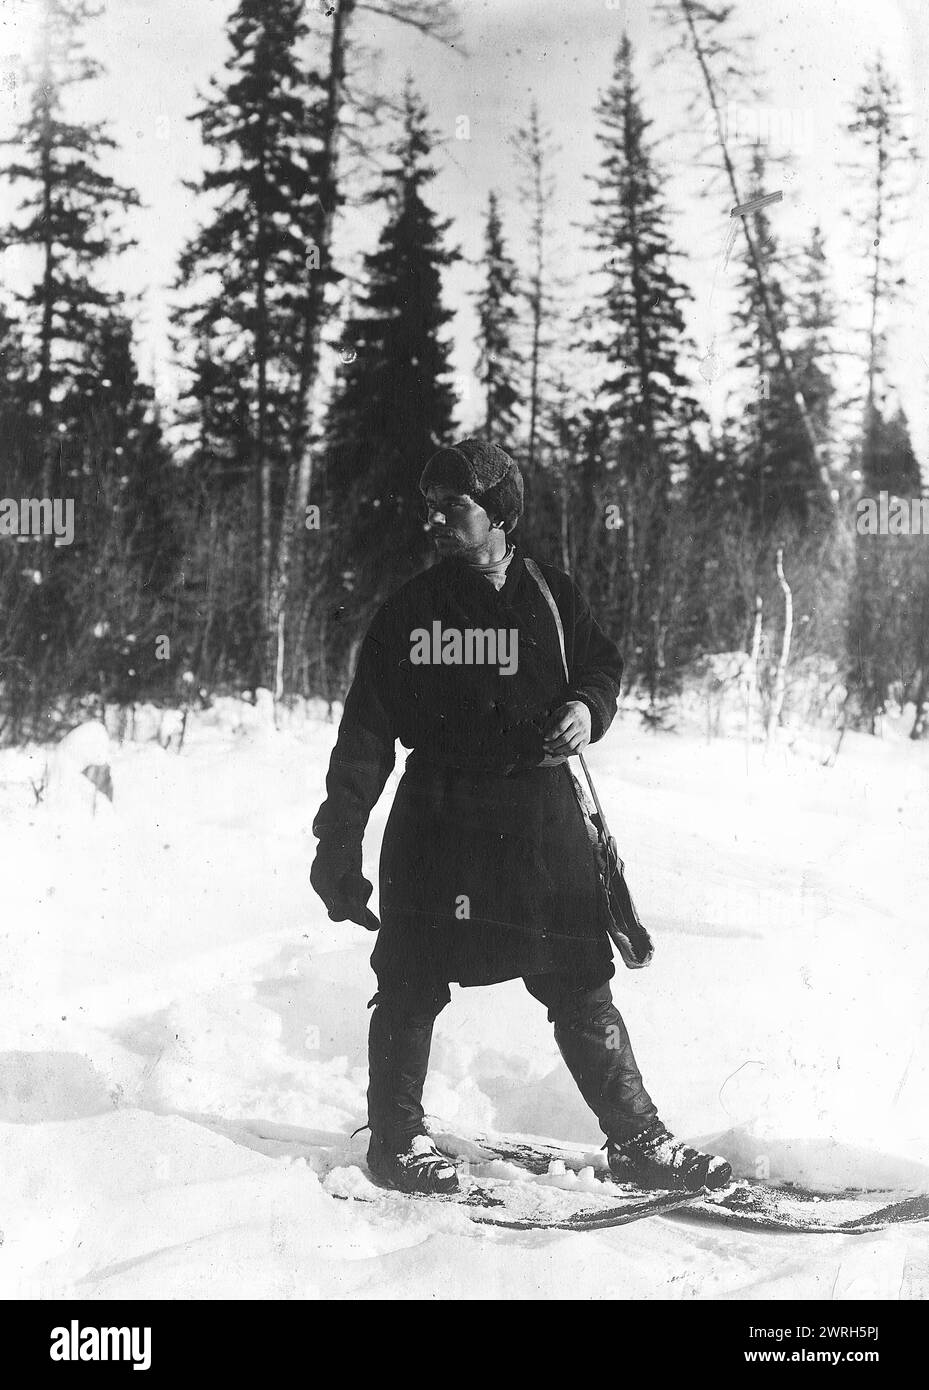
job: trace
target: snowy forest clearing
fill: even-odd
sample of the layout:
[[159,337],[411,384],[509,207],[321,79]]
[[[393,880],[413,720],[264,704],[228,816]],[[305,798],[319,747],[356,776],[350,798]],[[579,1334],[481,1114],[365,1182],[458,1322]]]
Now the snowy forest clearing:
[[[0,1295],[99,1298],[925,1298],[929,1293],[925,1225],[858,1237],[796,1237],[711,1228],[660,1217],[605,1233],[516,1233],[475,1228],[463,1212],[421,1200],[397,1209],[336,1201],[325,1188],[329,1172],[361,1166],[367,1136],[347,1137],[365,1118],[367,1003],[374,991],[368,933],[328,920],[307,879],[315,842],[309,832],[336,727],[323,721],[281,733],[259,724],[241,736],[192,721],[180,756],[153,745],[126,745],[113,758],[114,806],[35,805],[24,752],[0,751],[0,825],[5,896],[0,1066]],[[836,765],[754,749],[748,777],[742,740],[643,732],[628,714],[589,758],[658,954],[650,970],[629,974],[618,963],[614,995],[629,1025],[648,1087],[675,1132],[727,1155],[737,1173],[831,1189],[858,1185],[909,1193],[929,1189],[929,941],[924,930],[929,870],[922,848],[929,806],[928,752],[888,727],[884,741],[848,733]],[[561,1063],[543,1010],[518,983],[460,991],[439,1019],[425,1103],[449,1127],[538,1133],[597,1147],[598,1131]],[[401,761],[372,819],[364,856],[370,877]]]

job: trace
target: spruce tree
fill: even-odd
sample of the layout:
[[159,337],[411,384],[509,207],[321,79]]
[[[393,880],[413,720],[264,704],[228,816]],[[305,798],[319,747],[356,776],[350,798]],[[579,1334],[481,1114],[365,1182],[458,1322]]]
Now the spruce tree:
[[706,448],[694,451],[683,494],[688,509],[700,520],[709,518],[713,524],[721,524],[728,514],[743,511],[739,482],[741,462],[730,421],[729,427],[710,431]]
[[[739,353],[735,364],[744,371],[748,399],[737,423],[730,425],[739,440],[741,497],[757,528],[765,534],[791,517],[801,525],[820,514],[830,500],[824,489],[818,459],[813,450],[794,394],[803,372],[817,394],[817,402],[804,401],[807,417],[820,439],[824,428],[824,382],[813,351],[817,346],[819,329],[806,331],[801,362],[794,355],[790,372],[785,370],[779,344],[786,340],[801,315],[793,313],[787,286],[788,269],[779,242],[765,208],[751,214],[754,260],[746,249],[741,258],[741,271],[735,283],[739,298],[735,312]],[[763,147],[757,143],[753,149],[748,196],[753,199],[766,191],[766,161]],[[815,295],[822,291],[811,284],[807,289]],[[763,304],[759,286],[766,286]]]
[[484,283],[476,298],[478,321],[478,353],[477,374],[485,394],[483,434],[503,446],[512,445],[518,421],[517,405],[520,399],[517,358],[513,337],[518,323],[517,300],[518,287],[516,266],[506,252],[497,195],[492,190],[489,195],[485,227],[485,247],[482,265]]
[[543,426],[547,407],[551,405],[546,369],[552,347],[555,312],[554,286],[551,266],[553,205],[556,187],[552,167],[557,150],[550,129],[542,123],[537,102],[533,100],[526,125],[517,130],[514,143],[516,162],[522,176],[518,191],[521,199],[529,209],[530,221],[528,247],[529,267],[524,290],[529,320],[528,364],[529,368],[526,463],[528,475],[526,481],[530,491],[536,486],[535,466],[539,462],[545,440]]
[[224,80],[211,79],[209,94],[195,114],[205,146],[216,156],[216,165],[189,187],[210,203],[211,214],[181,255],[177,288],[190,294],[174,313],[175,322],[198,347],[190,364],[193,380],[186,397],[193,407],[187,417],[196,427],[196,449],[192,462],[220,469],[224,486],[236,488],[244,475],[252,487],[256,564],[252,582],[255,619],[255,678],[270,683],[274,638],[269,622],[272,557],[282,518],[290,458],[304,405],[301,369],[304,337],[314,326],[306,320],[313,278],[332,279],[332,268],[320,258],[319,237],[322,208],[318,200],[322,106],[322,81],[301,61],[300,50],[308,36],[304,0],[241,0],[226,24],[231,50]]
[[33,398],[34,364],[25,341],[21,324],[0,301],[0,439],[4,443],[0,453],[0,497],[24,496],[34,480],[37,434],[35,419],[29,409]]
[[620,464],[617,484],[625,521],[618,544],[623,553],[623,628],[633,665],[653,666],[659,554],[672,485],[686,476],[688,431],[699,413],[680,365],[688,347],[682,307],[689,293],[674,272],[675,251],[672,245],[662,179],[648,134],[651,123],[643,114],[634,75],[632,44],[624,35],[616,54],[612,79],[596,106],[601,157],[593,198],[592,243],[607,283],[598,311],[589,316],[597,328],[589,345],[600,370],[600,400],[616,434]]
[[22,493],[55,497],[74,510],[74,536],[69,544],[54,545],[50,537],[19,547],[18,588],[13,605],[20,618],[13,640],[13,662],[30,676],[33,715],[38,718],[56,694],[110,691],[120,663],[138,677],[154,646],[132,650],[146,622],[162,612],[162,591],[173,583],[176,554],[170,510],[170,458],[157,430],[152,391],[138,379],[125,296],[101,287],[105,264],[133,243],[118,231],[119,215],[139,204],[138,195],[106,174],[100,165],[114,144],[103,122],[75,121],[66,110],[68,89],[99,76],[101,66],[84,52],[81,28],[99,12],[81,0],[44,0],[35,65],[27,70],[28,107],[16,133],[17,158],[2,171],[10,181],[30,185],[16,220],[2,230],[3,244],[33,248],[40,267],[32,289],[17,295],[22,351],[18,360],[28,371],[9,407],[19,420],[11,435],[24,443],[17,464]]
[[98,274],[104,262],[135,243],[115,232],[112,220],[140,202],[136,191],[119,184],[100,167],[106,151],[115,147],[103,121],[73,121],[64,112],[64,95],[70,87],[89,81],[101,74],[101,65],[85,54],[81,28],[103,11],[84,0],[42,0],[36,65],[27,74],[29,97],[26,114],[7,143],[17,154],[0,171],[11,183],[25,183],[29,190],[17,210],[21,218],[0,228],[0,246],[32,247],[39,255],[39,273],[30,291],[16,296],[38,362],[33,395],[38,403],[43,433],[43,456],[38,484],[44,497],[60,490],[63,473],[57,435],[61,434],[58,402],[78,384],[86,358],[86,347],[108,315],[122,303],[122,296],[102,289]]
[[70,675],[80,688],[97,690],[105,698],[125,700],[173,692],[178,672],[179,629],[176,617],[182,550],[178,471],[164,439],[153,387],[139,379],[131,322],[125,314],[114,314],[101,326],[88,348],[87,377],[95,385],[74,396],[69,414],[67,435],[74,464],[69,490],[75,499],[75,543],[60,552],[53,583],[67,628],[76,635]]
[[595,181],[593,243],[608,284],[597,321],[598,331],[590,347],[602,363],[600,392],[610,416],[623,427],[635,474],[666,485],[680,424],[694,417],[696,407],[679,364],[688,346],[682,308],[690,294],[672,270],[676,253],[672,245],[662,180],[647,133],[652,122],[644,117],[634,76],[631,41],[624,36],[617,51],[612,81],[595,108],[599,123],[597,138],[603,154]]
[[[878,53],[857,92],[848,129],[860,147],[851,173],[857,194],[849,215],[862,236],[868,310],[864,352],[864,406],[859,454],[863,492],[870,497],[884,489],[915,497],[922,488],[904,420],[889,421],[885,398],[891,393],[887,378],[886,333],[890,310],[907,286],[901,264],[894,254],[894,232],[904,216],[909,172],[917,155],[906,126],[899,88]],[[866,726],[876,733],[891,682],[899,678],[900,643],[922,626],[922,613],[903,601],[904,552],[898,542],[891,544],[884,538],[857,535],[854,585],[850,603],[849,648],[851,679]]]
[[585,406],[578,414],[577,467],[573,470],[572,489],[575,500],[575,524],[574,573],[577,583],[606,623],[615,613],[615,595],[610,579],[618,554],[618,537],[615,530],[606,530],[607,506],[616,501],[615,490],[617,466],[617,452],[615,446],[615,427],[603,405]]
[[[852,677],[866,725],[875,733],[892,682],[911,679],[925,668],[929,653],[926,638],[924,537],[856,535],[853,585],[850,597],[849,654]],[[856,461],[863,465],[865,447],[867,451],[866,495],[874,497],[882,490],[907,499],[919,497],[923,491],[918,463],[914,452],[905,415],[900,406],[887,418],[877,405],[871,411],[869,435],[855,451]]]
[[[343,181],[340,164],[343,145],[357,150],[366,148],[365,127],[378,122],[385,101],[364,91],[364,77],[355,63],[366,53],[361,45],[353,49],[351,35],[358,9],[372,12],[396,23],[404,31],[412,30],[453,48],[461,35],[453,0],[371,0],[363,6],[351,0],[316,1],[317,22],[327,33],[328,64],[324,75],[316,172],[321,213],[317,234],[320,265],[327,268],[332,262],[334,230]],[[306,509],[313,483],[317,450],[322,445],[329,380],[321,365],[323,354],[322,330],[329,316],[323,281],[318,275],[309,278],[300,331],[300,407],[296,416],[285,492],[284,513],[275,551],[271,583],[269,623],[271,631],[280,633],[295,575],[302,576],[302,592],[295,595],[297,642],[290,642],[291,666],[307,672],[307,655],[303,646],[309,626],[308,593],[316,592],[313,577],[321,570],[320,545],[306,546]],[[316,615],[321,627],[325,628],[325,615]],[[348,80],[353,86],[348,100]]]
[[[4,304],[0,303],[0,484],[0,499],[29,497],[41,452],[41,439],[30,405],[34,366],[19,325]],[[0,737],[17,738],[30,693],[31,675],[24,658],[35,587],[24,574],[24,547],[0,534]]]
[[878,491],[883,490],[907,499],[918,497],[924,492],[919,464],[914,451],[907,418],[901,406],[897,405],[893,412],[885,416],[878,411],[872,441],[872,451],[869,460],[871,485]]
[[848,130],[861,146],[852,170],[858,195],[849,215],[863,236],[868,312],[865,357],[866,380],[863,429],[863,468],[866,491],[878,491],[877,482],[881,398],[886,386],[886,328],[889,311],[906,289],[906,280],[900,261],[892,255],[893,233],[904,218],[909,172],[917,155],[908,131],[898,83],[890,75],[879,53],[857,92]]
[[797,286],[791,297],[791,310],[798,326],[799,340],[793,356],[798,379],[818,436],[826,441],[833,438],[832,402],[836,391],[833,379],[834,353],[832,338],[836,323],[835,302],[829,281],[827,253],[821,228],[818,224],[813,227],[810,240],[802,255]]
[[160,410],[153,386],[140,380],[131,324],[126,315],[113,316],[95,347],[92,365],[96,380],[107,385],[88,403],[83,434],[93,440],[92,452],[97,461],[107,457],[120,482],[119,522],[125,557],[136,573],[139,588],[154,607],[176,582],[181,550],[176,503],[181,475],[165,442]]
[[376,249],[364,257],[363,288],[344,332],[346,362],[338,381],[329,421],[328,507],[336,509],[338,530],[336,601],[345,620],[355,629],[390,590],[421,568],[429,553],[418,483],[428,457],[452,434],[455,399],[450,380],[450,346],[442,334],[454,315],[443,303],[442,272],[460,257],[444,243],[451,222],[440,219],[425,199],[435,173],[426,112],[409,79],[404,92],[402,133],[391,149],[391,162],[371,201],[384,207],[387,215]]

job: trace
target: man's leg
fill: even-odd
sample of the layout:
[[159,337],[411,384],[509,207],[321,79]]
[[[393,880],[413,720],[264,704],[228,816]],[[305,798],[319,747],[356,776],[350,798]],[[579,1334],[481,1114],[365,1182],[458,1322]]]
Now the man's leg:
[[623,1019],[613,1003],[609,980],[593,984],[568,976],[550,974],[525,977],[524,983],[531,994],[547,1007],[549,1020],[553,1023],[556,1043],[584,1099],[595,1114],[605,1134],[616,1143],[621,1143],[639,1134],[655,1123],[658,1117],[656,1108],[644,1087]]
[[580,1090],[608,1138],[607,1157],[610,1170],[621,1181],[632,1181],[648,1187],[699,1191],[702,1187],[719,1188],[731,1178],[731,1166],[724,1158],[701,1152],[675,1139],[660,1121],[654,1105],[644,1088],[623,1021],[612,1001],[609,981],[592,985],[569,977],[551,974],[523,978],[526,988],[548,1008],[559,1049]]
[[370,1022],[368,1052],[369,1060],[368,1121],[372,1134],[385,1146],[397,1152],[407,1146],[414,1135],[423,1133],[424,1114],[421,1102],[428,1065],[435,1018],[451,999],[447,983],[428,981],[405,981],[397,984],[379,978],[379,988],[372,1001],[374,1008]]

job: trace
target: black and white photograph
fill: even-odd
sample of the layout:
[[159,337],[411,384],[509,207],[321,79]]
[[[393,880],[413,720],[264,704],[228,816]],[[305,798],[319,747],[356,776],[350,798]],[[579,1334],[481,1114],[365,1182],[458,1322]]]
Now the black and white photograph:
[[889,1343],[881,1308],[929,1299],[929,11],[919,0],[0,0],[0,1300],[50,1309],[30,1363],[116,1360],[158,1370],[157,1305],[326,1302],[619,1302],[729,1309],[733,1361],[879,1362]]

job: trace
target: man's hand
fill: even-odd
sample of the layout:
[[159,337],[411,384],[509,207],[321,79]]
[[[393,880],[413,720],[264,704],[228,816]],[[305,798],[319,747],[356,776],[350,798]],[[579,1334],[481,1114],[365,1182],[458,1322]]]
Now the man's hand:
[[591,716],[589,708],[581,701],[574,700],[567,703],[552,714],[543,736],[543,745],[547,754],[554,756],[568,756],[579,753],[591,740]]
[[379,919],[365,906],[373,891],[373,885],[356,870],[344,871],[341,863],[330,860],[321,846],[310,872],[311,884],[324,902],[330,919],[334,921],[351,921],[372,931],[379,930]]
[[377,931],[381,925],[378,919],[365,905],[373,890],[372,886],[364,877],[347,875],[334,897],[326,902],[329,918],[334,921],[350,921],[372,931]]

